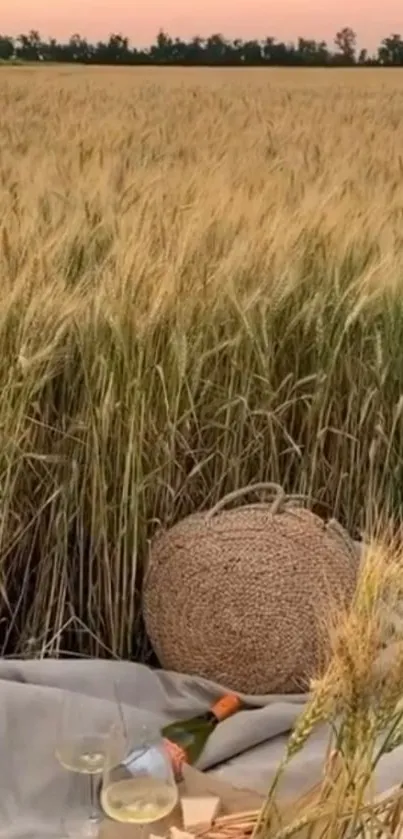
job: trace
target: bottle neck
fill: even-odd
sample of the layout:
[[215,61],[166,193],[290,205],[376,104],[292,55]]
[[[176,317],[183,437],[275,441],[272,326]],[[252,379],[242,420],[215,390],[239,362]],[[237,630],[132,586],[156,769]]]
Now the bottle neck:
[[235,709],[228,713],[220,715],[218,709],[216,714],[213,707],[206,712],[202,714],[198,715],[198,719],[200,719],[200,721],[217,724],[230,716],[235,713]]
[[210,709],[210,710],[200,715],[200,720],[210,723],[218,724],[220,721],[219,717],[216,715],[212,709]]

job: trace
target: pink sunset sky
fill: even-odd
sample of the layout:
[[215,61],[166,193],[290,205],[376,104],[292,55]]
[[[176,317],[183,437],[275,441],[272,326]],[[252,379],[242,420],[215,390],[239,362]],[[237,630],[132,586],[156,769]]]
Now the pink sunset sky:
[[1,31],[12,36],[32,28],[38,29],[43,37],[51,35],[62,40],[76,31],[92,40],[108,36],[112,31],[126,34],[134,45],[145,46],[152,42],[160,26],[173,35],[188,37],[196,34],[203,35],[220,32],[229,37],[260,38],[270,34],[282,39],[294,39],[298,35],[331,41],[337,29],[348,24],[357,32],[360,45],[374,50],[381,38],[393,32],[403,33],[403,8],[401,0],[385,0],[371,4],[366,0],[276,0],[271,3],[265,0],[160,0],[70,0],[62,4],[60,0],[3,0],[0,18]]

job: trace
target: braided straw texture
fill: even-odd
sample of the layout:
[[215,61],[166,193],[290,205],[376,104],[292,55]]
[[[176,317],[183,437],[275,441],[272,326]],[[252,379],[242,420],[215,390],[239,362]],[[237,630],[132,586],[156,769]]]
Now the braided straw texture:
[[150,561],[143,594],[143,608],[147,632],[162,666],[167,669],[201,676],[220,683],[233,690],[249,694],[294,693],[306,690],[309,678],[317,674],[326,653],[319,629],[318,612],[323,616],[329,603],[348,603],[354,594],[360,554],[338,523],[325,524],[319,517],[280,496],[273,504],[256,504],[229,510],[222,510],[222,501],[213,512],[191,515],[168,530],[160,533],[151,545]]

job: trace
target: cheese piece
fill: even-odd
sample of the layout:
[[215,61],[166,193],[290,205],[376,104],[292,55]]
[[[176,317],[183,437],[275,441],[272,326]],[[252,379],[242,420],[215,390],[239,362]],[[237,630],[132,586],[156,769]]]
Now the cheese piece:
[[[170,829],[170,839],[194,839],[194,835],[190,833],[180,829],[174,826],[173,825]],[[152,839],[152,837],[149,838]]]
[[205,797],[182,797],[181,802],[183,823],[185,830],[197,828],[209,828],[216,817],[220,807],[220,799],[216,796],[207,796]]

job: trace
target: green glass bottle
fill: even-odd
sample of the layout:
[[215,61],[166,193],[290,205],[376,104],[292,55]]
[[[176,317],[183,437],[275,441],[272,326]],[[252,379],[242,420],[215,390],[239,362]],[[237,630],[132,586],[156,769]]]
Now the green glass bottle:
[[193,764],[199,759],[208,739],[215,728],[220,722],[238,711],[241,707],[241,701],[235,694],[227,694],[222,697],[205,713],[187,719],[174,722],[165,726],[162,731],[166,746],[171,758],[174,771],[177,778],[181,776],[183,763]]

